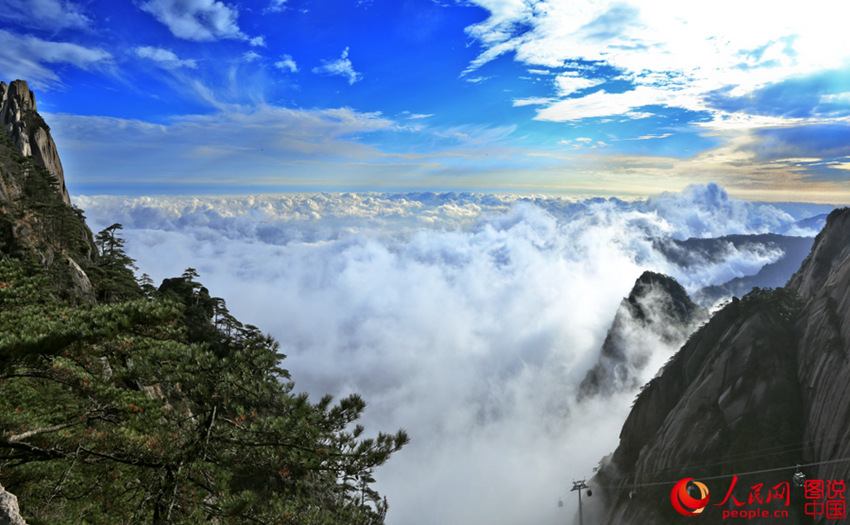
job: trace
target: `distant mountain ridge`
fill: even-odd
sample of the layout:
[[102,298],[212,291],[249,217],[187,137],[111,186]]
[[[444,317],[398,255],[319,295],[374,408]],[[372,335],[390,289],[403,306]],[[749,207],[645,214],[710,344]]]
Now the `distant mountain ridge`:
[[[730,250],[756,253],[761,252],[778,251],[782,254],[779,259],[760,268],[755,274],[736,277],[726,282],[705,287],[694,294],[694,300],[705,307],[710,307],[721,300],[736,297],[740,298],[754,288],[774,288],[783,286],[799,267],[810,251],[814,241],[814,237],[798,237],[770,233],[764,234],[743,235],[739,234],[713,238],[693,238],[682,241],[668,239],[654,242],[655,247],[672,262],[684,269],[695,264],[710,263],[720,263]],[[825,218],[812,217],[814,223]]]

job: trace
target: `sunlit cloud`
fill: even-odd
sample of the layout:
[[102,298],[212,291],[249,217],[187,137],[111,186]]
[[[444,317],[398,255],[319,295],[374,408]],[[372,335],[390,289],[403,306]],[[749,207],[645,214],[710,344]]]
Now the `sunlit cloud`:
[[592,79],[581,77],[577,72],[570,72],[558,75],[555,79],[555,83],[559,96],[567,96],[583,90],[597,86],[605,82],[600,79]]
[[513,106],[518,107],[540,105],[547,105],[553,102],[555,99],[548,97],[530,97],[532,98],[514,99],[513,102]]
[[[736,196],[771,201],[798,200],[803,191],[812,202],[850,203],[847,171],[827,165],[833,158],[808,155],[810,149],[824,155],[846,156],[846,128],[825,126],[802,135],[791,128],[735,128],[706,132],[719,135],[716,147],[682,158],[616,152],[616,143],[596,137],[576,135],[556,141],[549,150],[519,147],[512,143],[517,132],[516,126],[425,126],[429,119],[413,119],[402,114],[397,122],[376,113],[363,113],[347,108],[320,110],[296,110],[267,105],[243,107],[217,103],[213,93],[207,95],[222,108],[210,116],[188,116],[161,124],[116,118],[48,114],[55,139],[62,149],[67,181],[72,190],[86,192],[99,185],[114,193],[174,192],[183,191],[230,192],[334,189],[358,191],[367,186],[399,189],[428,187],[458,190],[542,191],[599,195],[603,186],[605,194],[638,197],[715,179]],[[440,145],[421,151],[390,151],[369,138],[390,136]],[[634,140],[673,140],[662,133],[625,137]]]
[[[154,124],[138,120],[62,114],[49,115],[54,138],[63,150],[63,161],[71,187],[82,188],[103,183],[135,193],[157,187],[162,191],[180,187],[193,187],[195,192],[214,184],[232,187],[283,186],[311,181],[310,171],[314,172],[319,184],[326,178],[342,177],[346,170],[342,163],[356,164],[370,159],[380,161],[380,151],[356,141],[351,137],[394,128],[395,123],[375,113],[362,113],[346,108],[334,108],[322,110],[296,110],[271,106],[261,106],[252,109],[232,108],[214,114],[186,116],[165,124]],[[326,167],[340,163],[340,169],[329,172],[325,169],[307,169],[318,155]],[[244,174],[246,156],[250,157],[251,173]],[[307,177],[298,182],[293,173]]]
[[[511,52],[517,61],[531,67],[568,68],[575,62],[603,64],[620,71],[623,79],[631,83],[633,88],[620,93],[599,92],[557,101],[539,111],[538,119],[561,121],[620,114],[649,105],[662,105],[710,112],[714,108],[708,99],[715,90],[728,89],[731,96],[741,97],[775,83],[831,68],[846,67],[850,51],[826,41],[841,41],[844,29],[834,16],[823,17],[824,12],[835,14],[835,3],[819,2],[814,5],[748,2],[744,5],[732,2],[671,3],[665,2],[560,2],[545,0],[530,2],[506,2],[494,0],[473,0],[475,4],[487,9],[490,15],[486,20],[467,28],[467,32],[481,44],[483,51],[469,66],[467,73],[480,69],[498,56]],[[597,81],[598,77],[572,71],[566,77],[562,96],[567,96]]]

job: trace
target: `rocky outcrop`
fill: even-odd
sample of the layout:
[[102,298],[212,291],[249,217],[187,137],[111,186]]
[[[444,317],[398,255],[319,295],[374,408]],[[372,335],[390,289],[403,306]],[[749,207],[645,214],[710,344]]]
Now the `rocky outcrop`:
[[640,374],[647,366],[651,356],[662,348],[671,348],[670,355],[681,346],[697,326],[707,320],[708,315],[706,311],[691,301],[683,287],[669,276],[647,271],[638,278],[628,297],[622,300],[602,347],[598,362],[587,374],[579,387],[578,400],[598,395],[609,395],[618,391],[636,389],[641,383]]
[[[706,480],[712,503],[699,518],[720,523],[722,510],[734,510],[733,501],[720,505],[737,474],[737,500],[746,502],[752,486],[762,483],[765,488],[790,481],[799,463],[809,478],[843,480],[850,474],[850,374],[850,209],[833,211],[804,263],[785,288],[774,290],[756,290],[724,307],[681,348],[659,375],[644,387],[623,427],[618,448],[603,464],[591,483],[603,497],[594,501],[603,507],[601,524],[692,523],[694,518],[679,516],[670,503],[670,492],[676,481],[688,477]],[[789,515],[782,523],[813,523],[804,513],[802,489],[792,489]],[[776,523],[775,517],[756,518],[747,523]],[[758,507],[770,510],[781,504],[775,501]]]
[[64,202],[70,205],[70,198],[66,187],[63,168],[54,142],[50,134],[50,129],[38,113],[34,94],[29,88],[27,82],[20,80],[15,80],[8,85],[4,82],[0,82],[0,122],[20,153],[27,157],[31,157],[46,168],[51,175],[57,180],[59,191]]
[[21,517],[16,496],[8,492],[0,484],[0,525],[26,525],[26,521]]
[[95,300],[92,283],[85,271],[95,263],[97,256],[92,234],[85,222],[81,211],[71,206],[64,180],[62,167],[47,125],[37,112],[34,94],[25,81],[17,80],[8,85],[0,81],[0,123],[4,129],[0,133],[0,254],[37,261],[43,269],[47,269],[56,288],[68,294],[71,302]]
[[95,301],[95,294],[93,286],[88,276],[82,268],[70,257],[66,255],[66,259],[69,266],[70,271],[69,273],[75,296],[84,301]]

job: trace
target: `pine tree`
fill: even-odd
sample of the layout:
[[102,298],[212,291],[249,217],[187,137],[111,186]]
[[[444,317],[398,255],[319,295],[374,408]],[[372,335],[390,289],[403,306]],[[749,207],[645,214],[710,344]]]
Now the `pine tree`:
[[[17,496],[29,523],[230,523],[263,522],[302,524],[382,524],[387,504],[372,487],[374,470],[409,440],[404,431],[363,439],[364,427],[355,424],[366,405],[356,394],[334,404],[330,396],[312,404],[304,394],[295,394],[276,342],[255,328],[228,320],[226,334],[220,332],[218,350],[207,341],[193,341],[189,334],[206,300],[212,305],[205,322],[219,327],[227,309],[222,300],[210,298],[190,270],[173,283],[187,293],[178,302],[165,293],[106,304],[84,304],[73,307],[44,291],[45,274],[28,270],[18,260],[0,260],[0,482]],[[192,317],[185,314],[192,303],[198,309]]]
[[104,229],[96,235],[94,241],[100,255],[88,270],[89,275],[98,290],[98,300],[106,302],[112,302],[137,298],[142,296],[143,292],[135,277],[134,271],[139,269],[135,266],[135,260],[128,256],[125,251],[126,241],[120,236],[121,224],[116,223]]

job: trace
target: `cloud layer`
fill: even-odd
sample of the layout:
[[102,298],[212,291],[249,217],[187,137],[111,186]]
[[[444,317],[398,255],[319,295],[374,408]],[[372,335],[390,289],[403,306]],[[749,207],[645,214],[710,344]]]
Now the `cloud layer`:
[[[279,340],[297,387],[313,395],[361,392],[370,404],[365,422],[370,430],[408,428],[414,441],[378,473],[380,489],[390,499],[389,524],[562,523],[570,521],[569,478],[589,476],[597,460],[612,450],[634,392],[576,405],[575,389],[594,361],[620,301],[645,268],[669,272],[691,288],[724,277],[727,267],[765,264],[777,254],[733,252],[688,270],[671,263],[657,251],[652,239],[787,230],[814,210],[802,206],[788,210],[731,200],[719,187],[708,186],[637,202],[443,194],[325,194],[219,198],[162,197],[158,198],[85,197],[76,199],[95,229],[117,222],[124,224],[130,254],[156,281],[195,266],[212,293],[226,298],[235,316],[267,330]],[[663,362],[674,349],[658,347],[652,362]],[[556,507],[559,496],[568,502],[566,509]]]

